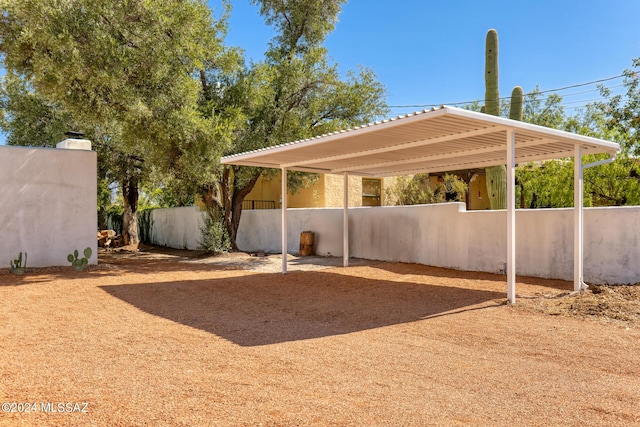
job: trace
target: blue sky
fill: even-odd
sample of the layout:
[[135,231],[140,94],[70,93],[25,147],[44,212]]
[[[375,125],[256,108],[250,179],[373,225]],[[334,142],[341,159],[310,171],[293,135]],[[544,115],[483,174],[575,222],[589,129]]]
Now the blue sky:
[[[350,0],[343,8],[336,28],[325,43],[331,57],[343,73],[360,65],[373,69],[388,91],[388,104],[392,106],[453,103],[484,98],[484,56],[486,31],[495,27],[499,36],[499,78],[501,96],[508,96],[514,86],[521,85],[526,93],[538,85],[541,90],[554,89],[620,75],[624,69],[631,68],[631,60],[640,56],[640,1],[636,0],[531,0],[515,1],[451,0],[447,1],[407,0],[400,2],[376,0]],[[249,59],[260,60],[273,33],[258,14],[258,7],[250,5],[248,0],[233,0],[227,44],[242,47]],[[595,84],[558,92],[564,96],[566,112],[571,114],[578,107],[599,98]],[[417,107],[393,107],[390,115],[396,115],[421,109]],[[220,13],[219,0],[209,0],[215,16]],[[615,91],[623,79],[604,82]]]
[[[508,0],[451,0],[447,1],[409,0],[398,2],[387,0],[350,0],[343,8],[335,30],[325,43],[331,57],[343,73],[360,65],[373,69],[388,91],[387,103],[392,107],[390,116],[416,111],[422,107],[394,107],[409,105],[436,105],[475,100],[484,98],[484,50],[486,31],[495,27],[499,36],[499,75],[501,96],[508,96],[514,86],[521,85],[526,93],[538,85],[541,90],[554,89],[620,75],[623,70],[631,67],[631,60],[640,56],[640,0]],[[248,59],[261,60],[273,33],[258,14],[258,7],[250,4],[248,0],[233,0],[226,44],[243,48]],[[557,92],[564,97],[566,112],[570,114],[578,107],[599,98],[595,84]],[[215,16],[221,15],[220,0],[208,0]],[[615,91],[620,89],[621,79],[615,79],[604,83]],[[5,140],[0,134],[0,145]]]

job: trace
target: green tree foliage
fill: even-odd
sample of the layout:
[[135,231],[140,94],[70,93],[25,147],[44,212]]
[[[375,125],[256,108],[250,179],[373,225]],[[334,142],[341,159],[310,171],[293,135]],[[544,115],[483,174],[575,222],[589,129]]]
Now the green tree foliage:
[[[573,205],[573,162],[569,159],[560,159],[543,162],[538,162],[521,165],[516,168],[516,177],[517,191],[516,198],[521,208],[564,207]],[[562,104],[562,97],[556,94],[551,94],[544,99],[537,86],[526,95],[523,107],[523,121],[555,129],[564,129],[566,118]],[[589,199],[585,198],[587,204]]]
[[565,129],[566,115],[562,103],[563,99],[559,94],[550,94],[543,98],[537,85],[533,90],[526,95],[523,107],[523,117],[521,121],[560,130]]
[[191,74],[202,65],[212,44],[213,29],[209,14],[201,3],[175,0],[162,2],[129,1],[126,7],[106,0],[51,2],[36,2],[25,0],[1,0],[3,14],[0,23],[0,48],[4,55],[4,63],[7,68],[29,77],[40,94],[59,103],[78,120],[104,125],[114,120],[122,124],[121,136],[128,144],[140,139],[168,138],[158,127],[165,124],[153,118],[157,116],[180,121],[186,99],[197,100],[198,88]]
[[[520,208],[552,208],[573,206],[573,161],[569,159],[530,163],[519,166],[516,171],[516,179],[517,187],[516,200],[519,200]],[[590,198],[585,198],[585,205],[590,206]]]
[[0,127],[7,135],[7,143],[10,145],[27,146],[54,147],[56,143],[64,139],[64,133],[75,128],[71,115],[63,111],[56,105],[48,102],[34,91],[30,84],[9,70],[3,78],[0,87]]
[[[240,72],[223,77],[222,84],[223,91],[218,97],[218,105],[227,110],[237,108],[238,126],[235,130],[232,147],[228,153],[257,149],[315,136],[339,129],[370,122],[387,111],[384,99],[385,91],[371,70],[363,68],[347,73],[346,78],[341,78],[336,64],[330,63],[326,50],[322,45],[326,37],[334,28],[343,0],[301,0],[284,2],[272,0],[252,0],[253,4],[260,6],[260,13],[276,32],[263,61],[246,66]],[[208,184],[204,199],[206,205],[223,209],[225,226],[231,240],[232,249],[238,249],[235,240],[240,219],[243,200],[253,188],[261,174],[274,172],[255,168],[227,166],[220,168],[217,178],[218,185]],[[292,186],[303,186],[315,180],[314,176],[290,173]]]
[[622,141],[622,151],[626,154],[637,157],[640,156],[640,89],[639,80],[640,58],[635,58],[632,62],[634,68],[630,69],[624,71],[624,85],[626,90],[626,94],[612,95],[610,90],[604,87],[601,88],[602,95],[606,97],[608,101],[596,104],[604,111],[606,116],[608,129],[617,132],[625,137]]
[[[609,104],[598,104],[588,105],[572,116],[566,116],[562,107],[562,98],[556,94],[549,95],[543,103],[538,92],[534,90],[525,103],[525,121],[567,131],[621,143],[622,151],[613,163],[586,169],[584,173],[585,206],[616,206],[640,204],[640,165],[637,158],[627,154],[633,149],[633,137],[628,137],[628,128],[615,125],[607,109]],[[516,178],[518,185],[518,195],[521,207],[531,208],[546,207],[572,207],[574,202],[573,190],[574,168],[574,158],[567,158],[521,165],[516,169]],[[604,156],[583,156],[582,162],[585,164],[601,160]]]
[[403,176],[395,177],[393,183],[385,188],[386,201],[385,204],[398,206],[403,205],[430,204],[440,203],[452,201],[464,202],[468,186],[460,177],[453,175],[445,174],[443,181],[432,187],[429,184],[429,174],[417,174],[412,176]]

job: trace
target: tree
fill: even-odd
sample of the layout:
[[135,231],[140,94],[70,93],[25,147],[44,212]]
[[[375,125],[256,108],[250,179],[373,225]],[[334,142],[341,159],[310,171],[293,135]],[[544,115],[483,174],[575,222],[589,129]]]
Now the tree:
[[[573,201],[573,187],[571,163],[567,160],[553,160],[545,162],[537,162],[520,165],[516,170],[517,198],[520,202],[520,208],[562,207],[566,206],[567,201]],[[556,94],[550,94],[544,99],[537,86],[525,96],[523,108],[523,122],[534,124],[556,129],[561,129],[565,127],[566,117],[562,103],[562,97]]]
[[429,174],[417,174],[412,176],[401,176],[395,177],[393,183],[385,189],[386,197],[386,204],[392,204],[397,206],[404,205],[428,204],[443,203],[449,201],[465,202],[468,185],[459,177],[454,175],[445,174],[442,181],[432,188],[429,184]]
[[10,145],[27,146],[54,147],[56,143],[63,139],[65,132],[77,128],[70,114],[64,112],[57,106],[46,101],[35,92],[29,83],[10,71],[5,74],[0,85],[0,127],[7,135],[7,143]]
[[[240,72],[222,77],[222,90],[211,94],[212,99],[217,97],[221,109],[238,108],[238,126],[234,134],[232,147],[227,153],[239,152],[261,148],[319,135],[342,128],[370,122],[387,111],[384,99],[385,92],[372,71],[364,68],[349,72],[345,79],[341,79],[336,65],[329,62],[326,49],[322,45],[328,33],[334,28],[343,0],[301,0],[284,2],[275,0],[252,0],[253,5],[260,5],[260,14],[277,30],[263,61],[246,66]],[[206,188],[204,200],[207,205],[222,212],[225,226],[231,240],[232,249],[237,250],[236,237],[242,209],[242,202],[253,188],[261,175],[274,172],[262,169],[231,166],[222,166],[217,175],[217,185],[209,184]],[[290,173],[294,186],[313,182],[315,175]]]
[[[585,193],[584,202],[586,206],[616,206],[640,204],[640,165],[637,158],[626,154],[634,147],[628,136],[628,130],[626,126],[621,127],[614,125],[607,109],[609,104],[589,104],[572,116],[566,116],[562,108],[562,98],[557,95],[550,95],[543,105],[538,94],[534,92],[525,107],[525,116],[529,122],[597,138],[620,142],[622,146],[622,151],[613,163],[586,169],[584,173]],[[520,165],[516,171],[521,207],[569,207],[574,205],[573,186],[574,158],[566,158]],[[588,155],[582,159],[583,163],[589,163],[600,160],[607,155]]]
[[633,156],[640,156],[640,87],[638,77],[638,70],[640,67],[640,58],[635,58],[632,62],[634,69],[628,69],[623,72],[624,76],[624,85],[626,90],[626,94],[613,95],[609,89],[601,86],[601,94],[607,98],[607,102],[601,102],[596,104],[605,114],[607,122],[607,128],[615,131],[624,136],[622,143],[622,149],[623,153]]
[[71,116],[82,130],[90,130],[113,159],[111,171],[121,183],[125,208],[123,232],[127,243],[138,244],[136,217],[139,184],[152,165],[171,165],[185,152],[207,140],[211,144],[216,144],[219,128],[212,124],[213,118],[198,113],[201,90],[196,76],[205,66],[214,67],[217,60],[224,52],[220,38],[225,22],[214,23],[209,9],[201,2],[193,0],[169,0],[161,2],[129,1],[124,5],[105,0],[71,0],[63,2],[36,2],[25,0],[0,0],[0,50],[5,68],[29,83],[42,98]]
[[522,121],[528,123],[535,124],[555,129],[563,129],[565,126],[566,114],[562,105],[563,99],[559,94],[550,94],[543,99],[537,85],[532,91],[526,94],[523,107],[523,116]]

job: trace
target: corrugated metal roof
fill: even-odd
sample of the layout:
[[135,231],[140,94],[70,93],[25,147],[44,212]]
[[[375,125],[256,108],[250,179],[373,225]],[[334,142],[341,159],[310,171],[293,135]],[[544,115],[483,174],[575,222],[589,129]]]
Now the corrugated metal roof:
[[616,153],[620,146],[616,143],[457,108],[444,106],[438,109],[427,110],[350,129],[267,148],[223,157],[221,163],[326,173],[347,173],[375,177],[393,176],[427,172],[442,172],[506,164],[506,133],[509,128],[515,131],[516,163],[520,163],[573,156],[575,145],[582,145],[583,154]]

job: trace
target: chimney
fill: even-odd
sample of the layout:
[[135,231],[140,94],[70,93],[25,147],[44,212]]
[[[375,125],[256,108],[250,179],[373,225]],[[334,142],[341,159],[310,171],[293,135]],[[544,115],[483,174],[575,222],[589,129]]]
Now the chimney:
[[66,139],[60,142],[55,147],[59,149],[65,149],[84,150],[91,151],[91,141],[83,138],[85,133],[71,131],[65,132]]

